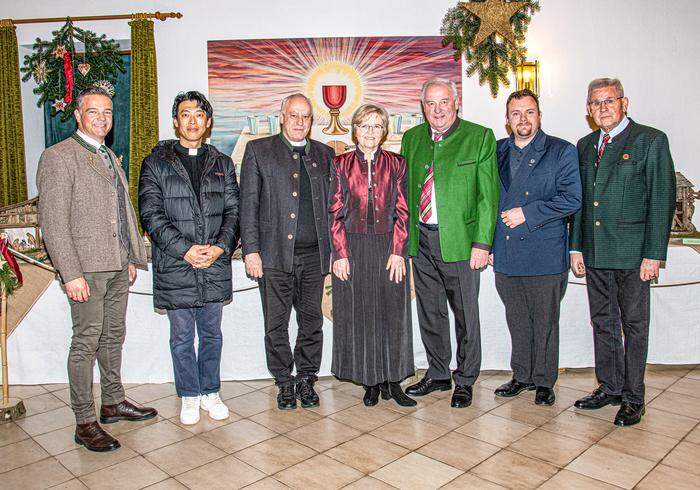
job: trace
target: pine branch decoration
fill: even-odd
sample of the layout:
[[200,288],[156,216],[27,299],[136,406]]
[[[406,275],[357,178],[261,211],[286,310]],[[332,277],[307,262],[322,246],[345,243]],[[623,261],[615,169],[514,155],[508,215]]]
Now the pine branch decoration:
[[525,36],[533,14],[540,10],[539,1],[535,0],[522,1],[523,7],[511,17],[511,24],[516,43],[514,45],[502,39],[495,33],[491,34],[485,41],[478,45],[474,43],[481,24],[480,18],[459,6],[450,8],[443,19],[440,33],[443,37],[443,46],[452,45],[455,50],[454,59],[459,60],[464,55],[467,62],[466,76],[478,75],[480,85],[488,83],[491,94],[495,98],[501,85],[509,88],[510,82],[508,75],[510,71],[515,72],[518,66],[526,57]]

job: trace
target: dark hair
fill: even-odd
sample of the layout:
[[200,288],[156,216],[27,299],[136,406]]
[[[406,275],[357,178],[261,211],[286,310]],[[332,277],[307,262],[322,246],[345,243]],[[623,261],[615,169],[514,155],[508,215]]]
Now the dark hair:
[[185,101],[194,101],[197,103],[197,107],[203,110],[206,114],[207,118],[211,118],[213,114],[213,110],[211,104],[204,95],[197,91],[189,91],[185,92],[181,92],[175,97],[172,109],[172,117],[177,119],[179,104]]
[[101,95],[107,97],[111,100],[112,96],[108,91],[101,87],[95,86],[89,86],[78,93],[75,101],[77,109],[80,109],[80,107],[84,98],[89,95]]
[[508,112],[508,106],[513,99],[519,100],[528,97],[532,97],[535,101],[537,107],[538,113],[541,112],[540,109],[538,96],[535,93],[528,89],[523,89],[514,92],[510,94],[507,100],[506,105],[506,115]]

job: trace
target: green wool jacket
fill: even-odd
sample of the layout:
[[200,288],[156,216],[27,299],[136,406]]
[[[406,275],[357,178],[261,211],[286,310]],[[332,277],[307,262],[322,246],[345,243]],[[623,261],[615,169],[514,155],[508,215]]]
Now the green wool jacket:
[[571,233],[571,250],[582,252],[586,266],[605,269],[634,269],[639,267],[643,258],[665,260],[676,200],[675,173],[667,136],[659,130],[638,124],[630,120],[628,127],[608,144],[596,172],[597,148],[600,132],[596,131],[578,141],[578,148],[583,195],[582,209],[574,216]]
[[496,141],[492,130],[458,118],[458,124],[454,131],[441,141],[434,143],[428,123],[424,123],[409,130],[403,136],[401,154],[406,158],[408,173],[408,200],[410,216],[409,237],[409,256],[418,255],[418,220],[421,189],[429,166],[434,163],[434,180],[442,261],[449,262],[469,260],[472,247],[490,250],[497,217],[499,197],[499,185],[496,154]]

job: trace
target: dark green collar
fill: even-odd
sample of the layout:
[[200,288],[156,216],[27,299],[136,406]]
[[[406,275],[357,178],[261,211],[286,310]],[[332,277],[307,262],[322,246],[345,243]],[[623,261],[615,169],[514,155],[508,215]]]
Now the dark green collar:
[[[283,134],[284,133],[280,132],[279,135],[281,139],[284,143],[289,149],[291,151],[293,151],[293,146],[286,138]],[[307,143],[305,147],[305,154],[308,156],[310,152],[311,146],[311,142],[310,138],[307,137]]]
[[97,150],[90,144],[80,137],[76,132],[71,135],[72,138],[82,146],[89,151],[94,154],[96,154]]

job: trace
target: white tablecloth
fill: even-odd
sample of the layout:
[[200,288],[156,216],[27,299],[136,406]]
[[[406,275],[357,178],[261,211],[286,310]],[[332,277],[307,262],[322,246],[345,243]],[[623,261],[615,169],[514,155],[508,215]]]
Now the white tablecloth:
[[[65,296],[56,282],[51,285],[8,340],[10,383],[16,384],[67,383],[66,363],[71,333],[71,320]],[[700,363],[700,284],[672,287],[656,287],[652,289],[652,313],[648,362],[668,364]],[[130,294],[127,320],[127,334],[123,352],[122,377],[124,383],[159,383],[173,380],[172,363],[168,345],[169,329],[166,315],[153,310],[151,295]],[[270,376],[266,368],[263,337],[263,324],[258,289],[235,293],[233,302],[225,307],[222,327],[224,335],[221,376],[225,380],[240,380],[265,378]],[[580,279],[570,276],[570,283],[562,305],[560,328],[560,367],[587,367],[593,365],[592,331],[590,326],[585,287]],[[505,320],[504,309],[495,289],[493,271],[489,268],[481,274],[480,310],[482,341],[482,369],[509,369],[510,339]],[[670,247],[667,268],[661,272],[660,286],[700,280],[700,254],[687,247]],[[325,319],[323,359],[320,375],[330,375],[332,340],[332,323]],[[414,301],[413,327],[415,362],[417,368],[428,367],[420,338]],[[138,279],[131,289],[135,293],[151,293],[151,274],[140,270]],[[234,288],[241,289],[254,284],[244,276],[242,262],[234,261]],[[295,339],[297,326],[292,314],[290,337]],[[95,367],[95,382],[100,379]]]

